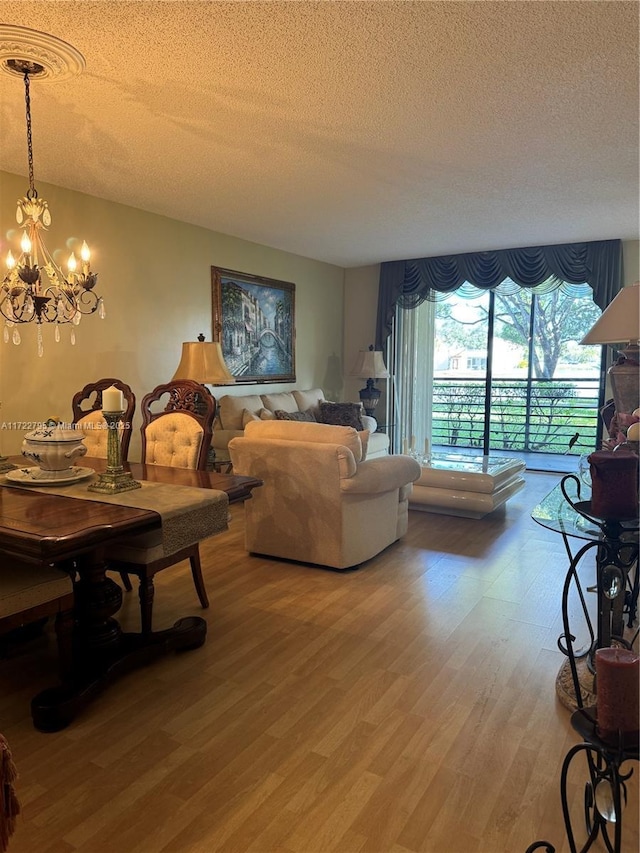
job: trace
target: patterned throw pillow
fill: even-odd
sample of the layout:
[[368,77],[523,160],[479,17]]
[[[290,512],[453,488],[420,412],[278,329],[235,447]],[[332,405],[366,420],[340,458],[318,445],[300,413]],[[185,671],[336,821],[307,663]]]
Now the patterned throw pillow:
[[334,403],[323,401],[319,403],[319,419],[321,423],[353,427],[358,431],[362,431],[364,428],[361,418],[361,403]]
[[274,414],[276,419],[281,420],[288,420],[302,422],[316,422],[316,420],[312,413],[308,412],[287,412],[283,410],[276,410]]

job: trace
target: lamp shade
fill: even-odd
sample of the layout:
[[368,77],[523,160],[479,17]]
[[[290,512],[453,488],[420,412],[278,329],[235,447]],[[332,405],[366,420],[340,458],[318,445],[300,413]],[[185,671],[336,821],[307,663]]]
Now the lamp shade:
[[640,281],[620,290],[585,337],[581,340],[581,344],[596,344],[637,343],[640,336]]
[[607,307],[590,331],[582,340],[580,344],[624,344],[625,348],[620,352],[619,356],[607,373],[612,392],[616,413],[631,413],[638,408],[640,401],[640,361],[638,345],[640,334],[640,281],[621,290]]
[[235,379],[229,371],[225,363],[220,342],[211,342],[199,341],[195,342],[183,342],[181,359],[172,380],[183,380],[187,379],[195,381],[201,384],[222,385],[235,383]]
[[364,379],[372,379],[389,378],[389,373],[384,363],[382,351],[376,351],[372,349],[364,351],[360,351],[351,372],[352,376]]

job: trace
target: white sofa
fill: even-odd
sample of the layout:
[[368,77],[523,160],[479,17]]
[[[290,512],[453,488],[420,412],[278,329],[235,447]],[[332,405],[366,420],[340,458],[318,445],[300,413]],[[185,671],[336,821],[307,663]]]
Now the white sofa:
[[[216,462],[230,462],[228,444],[231,439],[243,436],[246,425],[254,420],[275,420],[275,412],[300,413],[311,412],[317,417],[319,402],[327,402],[323,392],[320,388],[308,390],[297,390],[259,395],[224,395],[217,400],[217,413],[214,425],[213,440]],[[377,432],[377,424],[374,418],[367,416],[362,412],[361,417],[364,429],[369,430],[369,434],[366,458],[370,460],[388,455],[389,438],[386,434]]]

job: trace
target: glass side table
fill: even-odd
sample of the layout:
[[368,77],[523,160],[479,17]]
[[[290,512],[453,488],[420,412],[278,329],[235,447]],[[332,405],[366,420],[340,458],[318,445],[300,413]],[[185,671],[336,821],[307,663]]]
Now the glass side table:
[[[590,674],[594,672],[593,658],[596,649],[614,644],[629,646],[624,637],[624,615],[628,616],[627,626],[632,628],[636,617],[638,593],[638,519],[621,521],[600,519],[590,514],[590,487],[575,475],[568,475],[533,509],[532,518],[540,525],[561,534],[569,562],[569,566],[565,579],[562,602],[563,633],[558,639],[558,647],[567,656],[575,698],[574,708],[582,708],[593,701],[590,688],[581,686],[578,670],[578,661],[582,660]],[[587,606],[577,569],[582,558],[591,550],[595,551],[596,564],[595,585],[587,590],[597,593],[597,621],[595,631]],[[569,623],[569,596],[572,586],[576,589],[583,618],[590,638],[586,648],[578,650],[574,648],[574,634]],[[585,541],[574,553],[571,541],[576,539]],[[567,698],[559,692],[560,699],[567,705]]]

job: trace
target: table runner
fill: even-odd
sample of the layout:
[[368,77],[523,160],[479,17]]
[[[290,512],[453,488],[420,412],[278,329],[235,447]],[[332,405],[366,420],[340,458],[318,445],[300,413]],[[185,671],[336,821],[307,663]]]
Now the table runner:
[[87,486],[98,478],[95,473],[90,479],[67,485],[29,486],[12,482],[3,477],[0,482],[5,486],[19,488],[46,494],[107,503],[154,511],[160,515],[162,522],[162,544],[164,555],[168,556],[211,535],[224,531],[228,526],[228,495],[222,491],[141,481],[141,488],[113,495],[89,492]]

